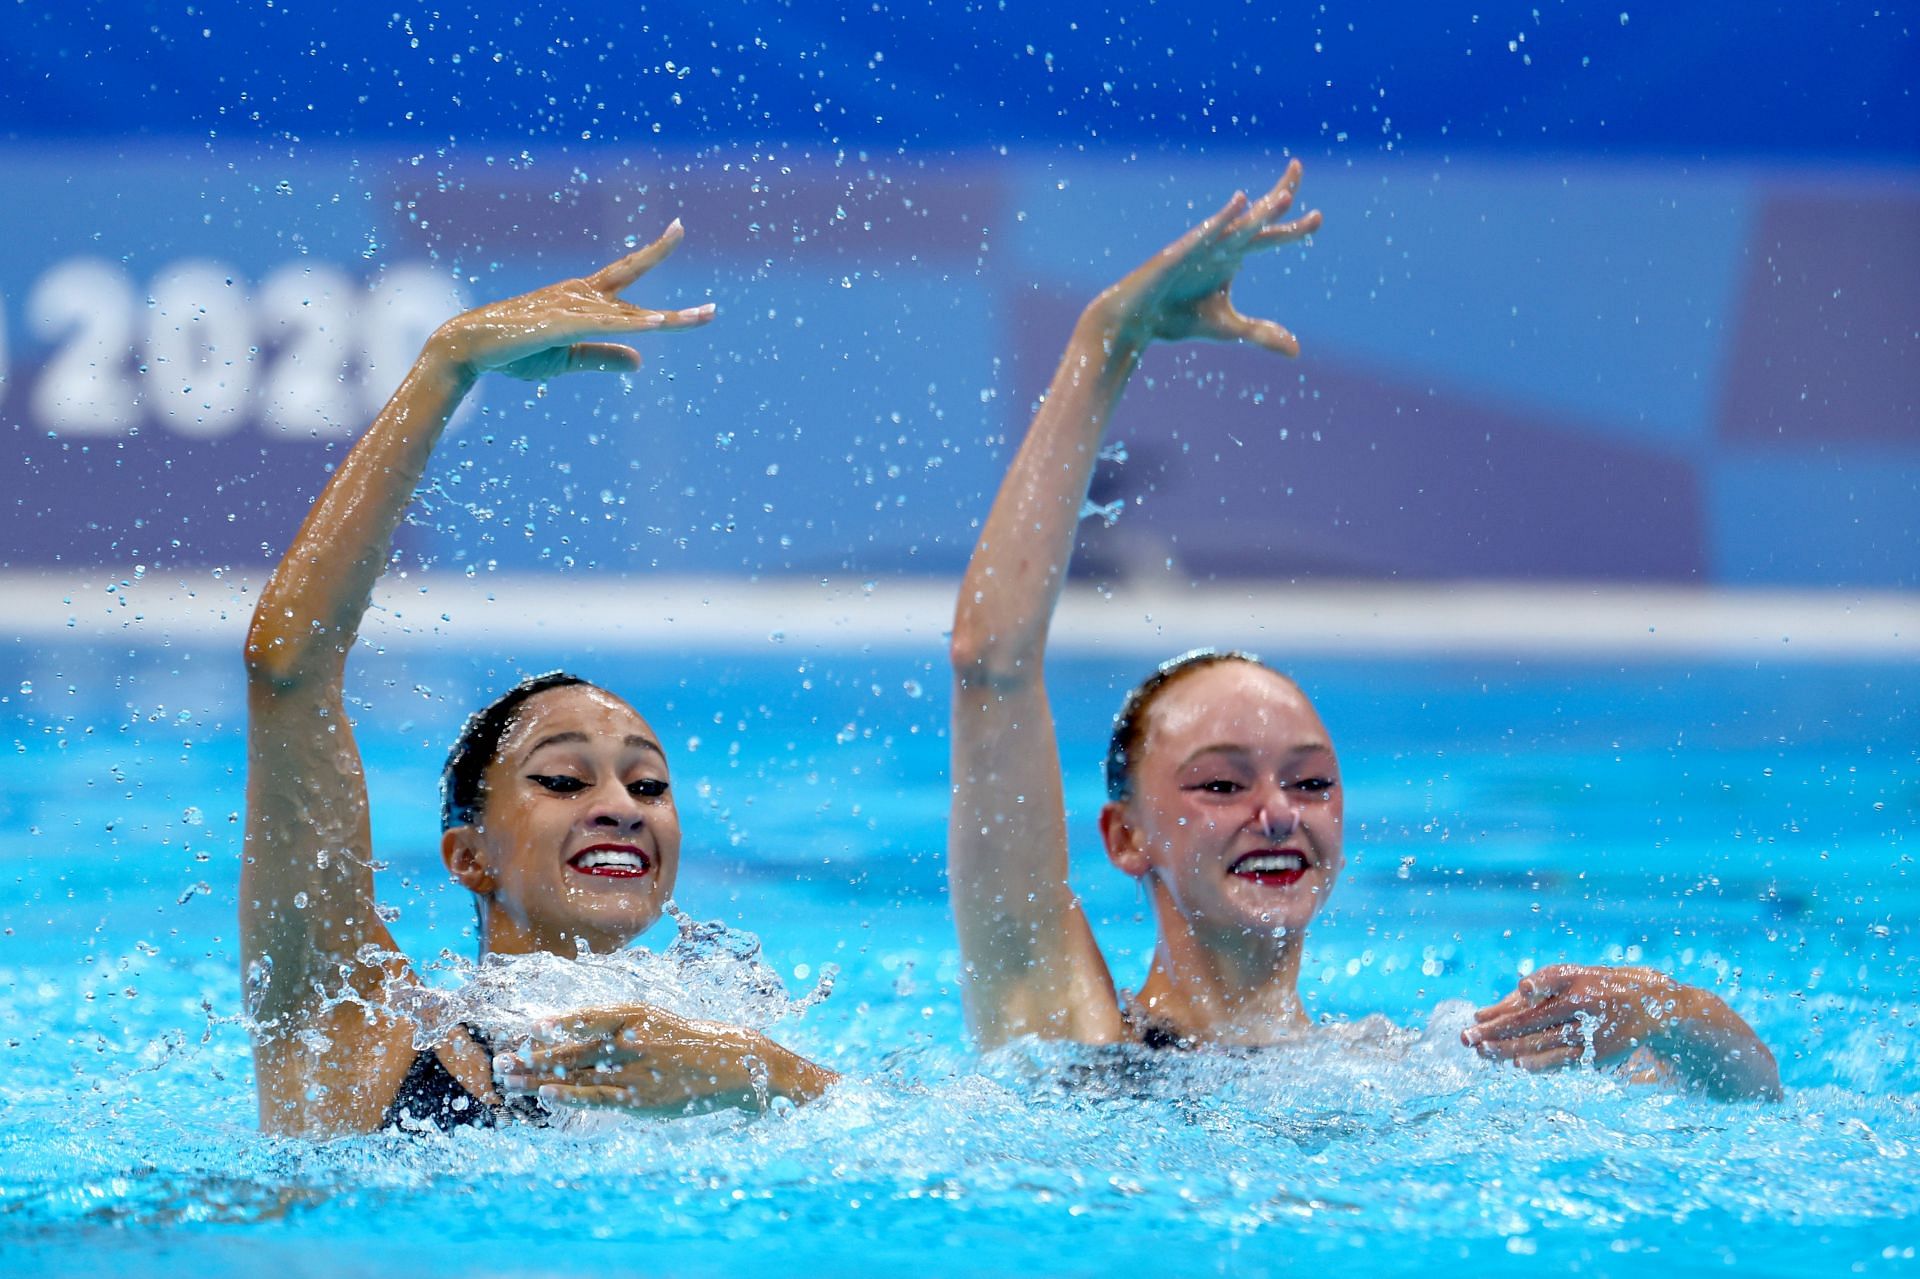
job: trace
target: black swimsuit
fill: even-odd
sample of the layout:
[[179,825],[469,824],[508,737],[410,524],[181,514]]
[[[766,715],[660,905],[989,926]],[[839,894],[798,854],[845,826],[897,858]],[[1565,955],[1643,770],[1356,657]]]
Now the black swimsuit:
[[1132,999],[1128,997],[1121,1000],[1120,1009],[1123,1022],[1138,1035],[1136,1042],[1148,1049],[1158,1051],[1172,1050],[1191,1051],[1200,1046],[1195,1038],[1180,1031],[1173,1024],[1137,1009]]
[[1193,1051],[1198,1045],[1194,1038],[1183,1034],[1168,1023],[1156,1021],[1144,1021],[1139,1028],[1141,1045],[1152,1050],[1170,1050]]
[[[550,1114],[536,1099],[513,1098],[501,1105],[490,1104],[477,1097],[448,1070],[434,1049],[417,1053],[383,1117],[382,1128],[418,1129],[428,1124],[443,1131],[470,1126],[490,1128],[509,1118],[544,1126]],[[462,1028],[491,1058],[493,1047],[486,1037],[469,1027]]]

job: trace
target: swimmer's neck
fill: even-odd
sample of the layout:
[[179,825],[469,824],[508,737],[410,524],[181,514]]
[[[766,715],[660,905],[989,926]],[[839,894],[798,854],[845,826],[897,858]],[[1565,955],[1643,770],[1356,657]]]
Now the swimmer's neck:
[[1149,975],[1131,1003],[1136,1015],[1202,1043],[1253,1045],[1271,1043],[1292,1037],[1311,1025],[1297,990],[1304,941],[1302,937],[1204,939],[1168,904],[1160,912],[1160,934]]
[[606,954],[622,949],[633,940],[626,934],[587,929],[542,930],[530,922],[516,919],[507,911],[491,907],[485,910],[479,953],[482,960],[494,955],[507,956],[547,953],[573,958],[583,953]]

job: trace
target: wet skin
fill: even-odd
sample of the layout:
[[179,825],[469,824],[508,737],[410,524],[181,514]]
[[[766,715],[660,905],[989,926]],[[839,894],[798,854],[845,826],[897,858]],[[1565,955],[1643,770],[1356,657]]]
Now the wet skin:
[[655,732],[626,702],[598,688],[577,685],[545,691],[527,700],[485,772],[482,810],[474,825],[452,828],[443,837],[443,857],[454,876],[488,902],[487,950],[512,955],[540,950],[569,955],[583,944],[598,952],[620,947],[658,920],[675,884],[682,836],[667,766]]
[[1130,875],[1151,877],[1195,934],[1227,943],[1254,934],[1273,937],[1277,928],[1297,937],[1324,904],[1342,868],[1343,789],[1329,735],[1309,700],[1289,679],[1246,662],[1226,662],[1185,673],[1162,691],[1151,707],[1130,801],[1109,806],[1101,818],[1111,860]]

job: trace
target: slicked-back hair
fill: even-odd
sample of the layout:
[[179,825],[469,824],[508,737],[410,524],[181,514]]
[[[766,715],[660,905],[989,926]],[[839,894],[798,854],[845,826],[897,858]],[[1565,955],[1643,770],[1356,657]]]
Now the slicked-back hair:
[[1134,784],[1133,770],[1145,741],[1148,712],[1158,696],[1174,681],[1193,671],[1229,662],[1242,662],[1284,676],[1252,653],[1201,648],[1179,655],[1160,664],[1154,672],[1128,694],[1115,720],[1105,761],[1105,779],[1108,798],[1114,802],[1124,802],[1132,797]]
[[577,686],[595,687],[590,682],[562,671],[555,671],[527,677],[470,717],[452,747],[443,771],[441,785],[443,831],[458,826],[476,824],[484,807],[484,774],[521,707],[533,696],[552,689]]

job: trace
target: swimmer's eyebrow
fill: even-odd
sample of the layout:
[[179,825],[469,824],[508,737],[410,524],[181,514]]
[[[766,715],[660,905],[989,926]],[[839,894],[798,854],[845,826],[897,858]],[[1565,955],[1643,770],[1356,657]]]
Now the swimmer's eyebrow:
[[[1248,748],[1240,744],[1228,742],[1207,745],[1193,751],[1182,763],[1182,767],[1190,765],[1204,756],[1216,753],[1244,756],[1250,754]],[[1316,740],[1299,744],[1289,749],[1286,754],[1291,757],[1300,757],[1318,753],[1333,754],[1330,744]]]
[[[557,744],[587,743],[592,740],[588,734],[574,729],[553,734],[541,739],[528,748],[522,758],[528,758],[544,747]],[[625,746],[651,752],[665,758],[664,750],[653,740],[640,734],[629,734],[622,740]]]

